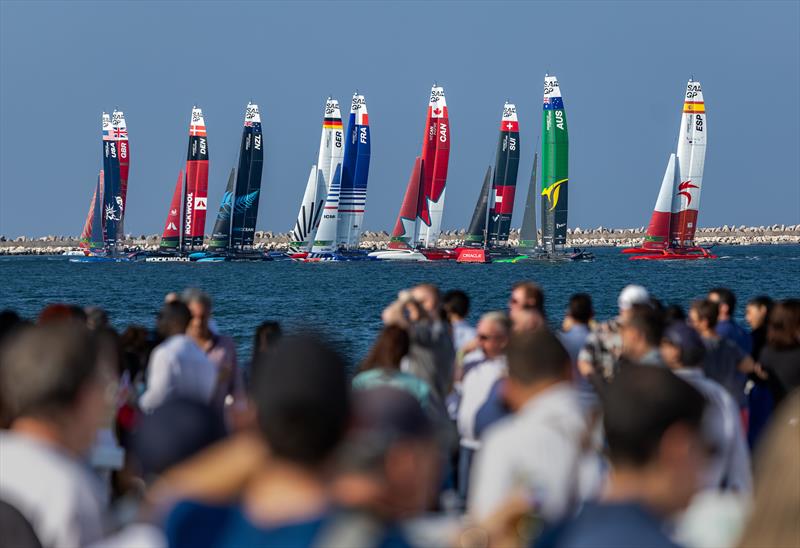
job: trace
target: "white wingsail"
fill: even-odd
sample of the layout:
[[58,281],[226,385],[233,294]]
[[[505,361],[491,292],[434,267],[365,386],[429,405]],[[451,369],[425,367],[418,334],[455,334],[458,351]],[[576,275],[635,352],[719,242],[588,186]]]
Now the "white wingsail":
[[313,240],[312,252],[317,253],[334,251],[336,247],[336,241],[341,180],[341,169],[344,152],[344,135],[339,104],[336,99],[329,98],[326,103],[326,108],[318,162],[317,166],[325,185],[327,193],[321,219]]

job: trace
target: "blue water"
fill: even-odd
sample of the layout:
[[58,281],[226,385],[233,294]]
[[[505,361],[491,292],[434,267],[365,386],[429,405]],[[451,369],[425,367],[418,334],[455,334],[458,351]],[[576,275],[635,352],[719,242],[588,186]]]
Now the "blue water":
[[[279,320],[287,329],[312,328],[324,330],[353,361],[362,358],[380,325],[380,311],[404,288],[420,282],[432,282],[444,289],[461,288],[473,299],[472,321],[482,312],[506,307],[510,285],[519,280],[534,280],[545,289],[547,313],[552,322],[560,322],[569,296],[578,291],[592,294],[598,319],[615,315],[618,292],[629,283],[640,283],[665,302],[686,305],[715,285],[732,287],[742,303],[759,293],[781,298],[800,295],[800,245],[717,247],[718,260],[682,261],[630,261],[616,249],[595,249],[595,263],[461,265],[451,262],[413,263],[370,262],[309,264],[289,262],[245,263],[101,263],[89,264],[69,263],[66,257],[0,257],[0,309],[11,308],[32,319],[45,304],[56,302],[103,306],[110,314],[112,322],[117,329],[133,323],[151,326],[165,294],[192,286],[204,288],[214,298],[214,315],[223,331],[235,337],[242,352],[249,353],[252,331],[263,319]],[[736,312],[743,314],[743,305]]]

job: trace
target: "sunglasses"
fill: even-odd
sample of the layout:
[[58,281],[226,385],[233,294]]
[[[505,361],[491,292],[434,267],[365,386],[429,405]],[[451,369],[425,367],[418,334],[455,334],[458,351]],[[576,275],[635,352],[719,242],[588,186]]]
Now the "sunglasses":
[[477,336],[478,340],[483,341],[485,341],[493,339],[497,339],[500,338],[496,335],[495,335],[478,334]]

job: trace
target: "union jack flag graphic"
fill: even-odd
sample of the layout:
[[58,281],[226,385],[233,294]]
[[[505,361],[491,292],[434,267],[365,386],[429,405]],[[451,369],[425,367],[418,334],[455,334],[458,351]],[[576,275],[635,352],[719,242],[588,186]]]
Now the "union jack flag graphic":
[[116,139],[127,139],[128,135],[127,130],[126,128],[114,127],[112,130],[113,137]]

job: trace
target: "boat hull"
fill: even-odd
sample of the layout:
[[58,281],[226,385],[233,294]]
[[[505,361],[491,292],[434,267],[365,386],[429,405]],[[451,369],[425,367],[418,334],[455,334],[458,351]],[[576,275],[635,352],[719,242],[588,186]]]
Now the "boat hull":
[[686,260],[715,259],[719,257],[713,254],[707,249],[703,247],[689,247],[685,248],[668,248],[661,250],[655,250],[644,248],[630,248],[623,250],[623,253],[630,254],[635,254],[628,259],[631,260]]
[[424,254],[417,250],[407,249],[402,250],[392,249],[386,249],[388,250],[377,251],[369,253],[368,256],[375,259],[380,260],[400,261],[419,262],[427,261],[429,260]]

